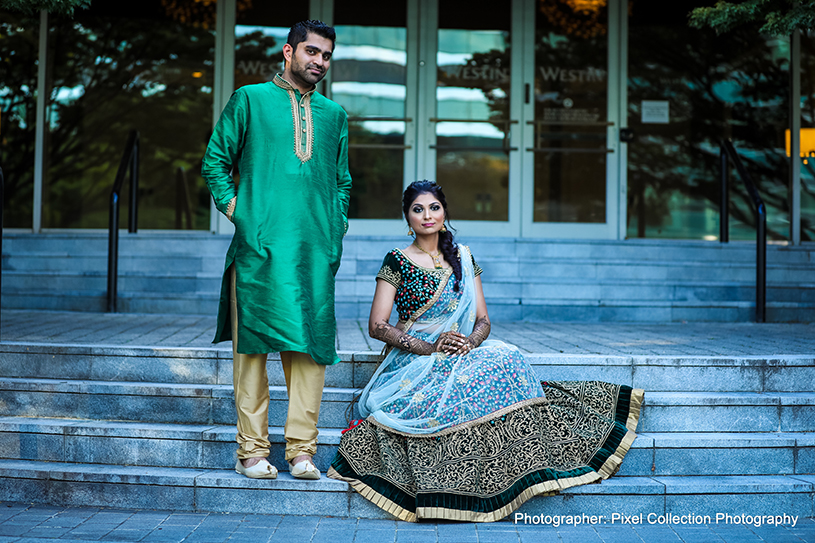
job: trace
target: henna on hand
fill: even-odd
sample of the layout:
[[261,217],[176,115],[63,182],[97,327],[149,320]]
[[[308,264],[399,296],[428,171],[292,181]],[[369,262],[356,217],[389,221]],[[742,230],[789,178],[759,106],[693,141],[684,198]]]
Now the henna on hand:
[[461,349],[466,346],[466,337],[461,333],[454,331],[442,332],[434,344],[435,351],[454,355],[458,354]]
[[433,353],[435,349],[434,345],[414,337],[395,327],[386,322],[377,322],[370,336],[392,346],[419,355],[428,355]]
[[471,349],[477,348],[489,336],[491,329],[491,325],[487,316],[485,316],[478,319],[475,324],[472,332],[467,339],[467,342]]

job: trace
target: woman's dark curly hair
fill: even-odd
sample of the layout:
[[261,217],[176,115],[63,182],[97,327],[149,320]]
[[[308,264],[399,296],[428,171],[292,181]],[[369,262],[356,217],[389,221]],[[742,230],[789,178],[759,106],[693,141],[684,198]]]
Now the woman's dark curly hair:
[[[446,199],[441,187],[433,181],[421,180],[412,183],[404,190],[402,201],[402,206],[404,215],[407,220],[410,207],[419,195],[427,193],[432,194],[436,197],[443,207],[445,214],[445,221],[449,222],[450,218]],[[457,247],[454,241],[453,229],[448,223],[446,226],[447,232],[439,232],[438,250],[443,254],[445,259],[452,266],[455,277],[454,290],[458,292],[462,274],[461,263]]]

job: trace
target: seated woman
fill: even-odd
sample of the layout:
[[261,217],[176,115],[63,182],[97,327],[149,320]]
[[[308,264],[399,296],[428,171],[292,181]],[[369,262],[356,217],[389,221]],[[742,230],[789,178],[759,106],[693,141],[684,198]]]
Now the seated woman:
[[[344,433],[328,476],[345,481],[380,508],[403,520],[442,519],[469,521],[495,521],[505,517],[535,495],[550,494],[572,486],[600,481],[615,473],[634,438],[644,391],[600,382],[541,382],[515,346],[488,339],[490,324],[480,278],[481,270],[465,245],[454,245],[452,232],[445,226],[448,206],[440,186],[428,181],[416,181],[403,194],[403,211],[415,240],[408,248],[389,251],[379,272],[369,323],[370,336],[385,342],[390,350],[359,398],[359,408],[364,420]],[[400,319],[395,327],[388,322],[395,301]]]

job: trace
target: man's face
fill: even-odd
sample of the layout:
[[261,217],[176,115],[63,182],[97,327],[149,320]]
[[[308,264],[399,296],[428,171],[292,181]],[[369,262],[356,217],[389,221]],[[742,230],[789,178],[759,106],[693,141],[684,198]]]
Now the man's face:
[[301,84],[309,87],[314,85],[323,79],[328,71],[333,50],[333,42],[314,33],[308,33],[306,40],[298,44],[296,50],[291,52],[290,66],[292,77],[299,79]]

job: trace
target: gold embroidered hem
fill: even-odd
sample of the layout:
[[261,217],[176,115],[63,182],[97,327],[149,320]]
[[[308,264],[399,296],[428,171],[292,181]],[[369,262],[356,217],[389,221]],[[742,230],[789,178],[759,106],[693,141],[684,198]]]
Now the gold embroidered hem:
[[370,419],[345,432],[328,476],[347,482],[366,499],[401,520],[442,519],[475,522],[490,522],[504,518],[534,496],[551,495],[575,486],[599,482],[616,473],[636,436],[634,432],[644,396],[643,390],[595,381],[585,382],[542,382],[547,400],[521,402],[496,412],[490,416],[431,435],[412,435],[394,431]]
[[347,483],[364,497],[374,504],[395,517],[399,520],[413,522],[417,521],[416,514],[409,512],[384,496],[378,493],[370,487],[355,479],[343,477],[331,466],[326,474],[330,478],[343,481]]
[[229,202],[227,208],[226,214],[225,214],[228,220],[233,221],[233,217],[235,209],[237,197],[233,197]]
[[644,389],[633,389],[631,395],[631,404],[630,411],[626,426],[629,430],[635,431],[640,416],[640,412],[644,399]]
[[298,102],[297,94],[297,90],[279,74],[276,74],[273,80],[274,84],[288,92],[291,106],[294,134],[294,152],[303,164],[312,158],[314,131],[311,103],[311,95],[316,88],[316,86],[309,91],[302,94]]

